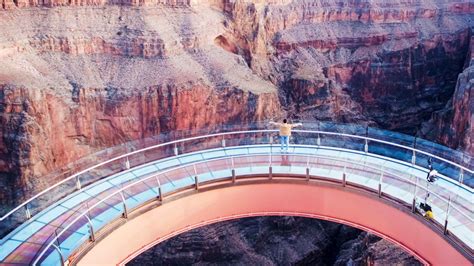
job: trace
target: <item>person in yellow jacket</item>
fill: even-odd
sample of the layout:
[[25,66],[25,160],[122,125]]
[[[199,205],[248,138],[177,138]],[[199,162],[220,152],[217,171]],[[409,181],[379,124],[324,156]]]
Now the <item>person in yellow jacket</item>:
[[270,124],[279,126],[279,132],[281,147],[281,151],[283,151],[285,146],[286,146],[286,151],[288,151],[289,143],[289,138],[291,135],[291,131],[293,127],[302,126],[302,123],[291,124],[287,123],[287,119],[283,119],[283,123],[278,123],[271,121]]

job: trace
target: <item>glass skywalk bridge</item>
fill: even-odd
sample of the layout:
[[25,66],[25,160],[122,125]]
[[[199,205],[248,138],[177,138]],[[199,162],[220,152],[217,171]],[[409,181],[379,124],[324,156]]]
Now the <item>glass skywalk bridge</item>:
[[[79,172],[50,187],[3,216],[0,221],[4,236],[0,244],[0,263],[5,264],[33,264],[56,265],[66,262],[82,250],[100,234],[110,229],[110,225],[120,219],[127,219],[128,214],[153,201],[160,202],[169,195],[190,188],[196,189],[201,185],[216,182],[237,182],[245,178],[258,178],[270,181],[280,178],[292,178],[306,182],[324,181],[339,183],[344,186],[356,186],[383,197],[388,197],[416,212],[416,205],[429,194],[428,203],[432,206],[434,215],[433,226],[442,228],[448,237],[471,254],[474,247],[473,172],[465,161],[457,162],[403,143],[387,141],[389,134],[383,135],[384,139],[345,132],[318,130],[295,130],[293,140],[296,144],[292,145],[289,152],[280,152],[276,130],[249,130],[245,131],[217,133],[182,139],[151,146],[121,155]],[[428,158],[432,158],[434,167],[440,172],[440,179],[434,184],[426,184]]]

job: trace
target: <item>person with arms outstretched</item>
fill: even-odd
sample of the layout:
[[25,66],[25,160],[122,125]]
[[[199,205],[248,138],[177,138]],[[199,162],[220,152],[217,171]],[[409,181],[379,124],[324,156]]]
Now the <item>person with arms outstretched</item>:
[[271,121],[270,124],[274,125],[279,126],[279,132],[281,147],[281,151],[284,151],[284,147],[286,146],[286,151],[288,151],[289,143],[289,139],[291,135],[291,131],[293,127],[302,126],[302,123],[297,123],[293,124],[287,123],[287,119],[283,119],[283,123],[279,123]]

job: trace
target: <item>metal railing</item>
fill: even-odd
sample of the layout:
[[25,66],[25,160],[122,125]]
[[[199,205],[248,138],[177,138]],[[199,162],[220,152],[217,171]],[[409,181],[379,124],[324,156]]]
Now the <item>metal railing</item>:
[[[354,165],[361,166],[365,173],[372,172],[377,180],[378,184],[376,193],[382,198],[384,192],[383,185],[391,183],[387,181],[394,180],[401,181],[409,185],[413,190],[412,198],[410,198],[411,208],[414,213],[416,210],[416,204],[421,194],[428,193],[442,203],[446,208],[443,213],[437,212],[438,217],[445,214],[443,226],[446,235],[448,232],[448,222],[451,217],[450,214],[453,210],[460,216],[472,224],[474,220],[457,206],[453,205],[449,199],[447,200],[436,192],[420,186],[418,178],[415,181],[408,179],[381,167],[376,167],[355,161],[349,161],[346,159],[330,158],[323,156],[293,153],[288,155],[276,155],[272,153],[263,153],[247,155],[222,157],[208,160],[198,164],[208,164],[213,162],[230,160],[231,167],[228,178],[236,183],[236,174],[235,160],[245,158],[268,157],[268,159],[261,160],[260,164],[267,167],[269,179],[272,179],[272,167],[278,163],[273,157],[287,156],[294,157],[298,157],[296,161],[305,169],[300,175],[310,179],[310,175],[309,171],[312,165],[310,159],[337,161],[333,166],[343,169],[340,181],[344,187],[351,181],[347,176],[353,173],[349,169],[356,169]],[[163,198],[161,191],[162,183],[159,179],[167,174],[185,167],[190,167],[194,175],[194,183],[189,183],[197,190],[200,184],[199,176],[203,174],[196,171],[197,163],[175,167],[155,174],[149,175],[123,187],[106,196],[83,211],[73,220],[54,236],[34,261],[33,265],[39,264],[48,251],[53,248],[58,252],[61,259],[65,258],[61,251],[60,247],[54,245],[54,243],[69,231],[71,227],[78,223],[81,219],[86,218],[90,229],[89,233],[91,242],[95,242],[95,230],[89,214],[115,196],[120,196],[123,204],[123,218],[128,218],[128,209],[126,201],[123,195],[128,190],[149,181],[154,181],[157,189],[156,199],[162,202]],[[385,192],[388,196],[397,197],[387,192]],[[357,185],[364,185],[353,182]],[[306,160],[301,160],[302,156]],[[322,164],[315,164],[319,166]]]
[[[173,150],[173,154],[163,153],[169,156],[178,154],[178,145],[187,142],[217,138],[221,138],[225,142],[225,138],[232,135],[264,134],[275,133],[277,130],[249,130],[245,131],[237,131],[211,134],[182,139],[168,142],[141,149],[118,156],[100,163],[74,174],[37,194],[11,210],[0,218],[0,223],[23,208],[26,220],[32,217],[31,203],[51,191],[73,181],[75,186],[79,190],[84,186],[81,182],[81,177],[103,167],[112,166],[109,164],[114,163],[122,165],[126,170],[141,163],[136,163],[132,166],[129,159],[135,155],[143,155],[147,152],[171,146]],[[338,138],[346,138],[354,140],[360,140],[364,142],[364,152],[377,154],[377,152],[368,151],[371,147],[370,143],[385,145],[394,148],[398,148],[411,153],[411,162],[415,165],[419,165],[424,168],[427,165],[421,165],[420,160],[416,160],[422,155],[436,160],[449,166],[443,168],[451,170],[443,176],[455,179],[462,184],[466,181],[466,175],[470,176],[469,180],[472,180],[473,171],[464,166],[428,152],[408,146],[377,139],[371,137],[355,135],[344,133],[320,131],[316,130],[293,130],[297,134],[311,134],[303,139],[306,140],[316,140],[316,145],[321,145],[321,138],[327,136],[332,136]],[[329,139],[329,144],[334,144],[334,139]],[[452,176],[452,172],[457,172],[457,177]],[[96,180],[104,177],[108,174],[104,174],[103,176],[99,176]],[[390,149],[384,149],[386,153],[390,153]],[[41,206],[39,206],[37,212],[41,211]],[[334,145],[326,145],[337,147],[337,143]],[[343,142],[352,142],[343,139]],[[124,158],[126,162],[121,162]]]
[[[73,192],[83,189],[88,185],[112,175],[125,171],[129,171],[134,167],[158,160],[205,149],[239,145],[246,144],[273,143],[273,137],[278,130],[260,129],[239,131],[223,132],[191,137],[162,143],[123,154],[107,160],[82,170],[47,188],[11,210],[0,218],[0,223],[9,219],[13,220],[11,227],[15,227],[42,211],[46,205]],[[335,132],[320,130],[294,130],[293,141],[300,144],[305,144],[323,148],[343,149],[361,152],[371,156],[380,156],[405,162],[421,169],[426,169],[426,161],[430,158],[434,160],[434,164],[443,178],[458,185],[472,193],[473,171],[460,163],[445,158],[433,153],[416,148],[416,137],[414,145],[410,146],[369,136],[369,128],[363,131],[356,130],[363,135],[356,135],[344,132]],[[25,212],[21,218],[20,212]],[[322,126],[318,123],[318,128]]]

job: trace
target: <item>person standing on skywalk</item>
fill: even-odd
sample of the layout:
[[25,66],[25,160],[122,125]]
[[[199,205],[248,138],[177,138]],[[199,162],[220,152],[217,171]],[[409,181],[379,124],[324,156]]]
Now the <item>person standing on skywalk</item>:
[[283,123],[279,123],[271,121],[269,122],[270,124],[275,125],[279,127],[279,132],[281,147],[281,151],[285,151],[284,150],[288,151],[289,145],[289,139],[291,135],[292,128],[299,126],[302,126],[302,123],[297,123],[293,124],[287,123],[287,119],[283,119]]

